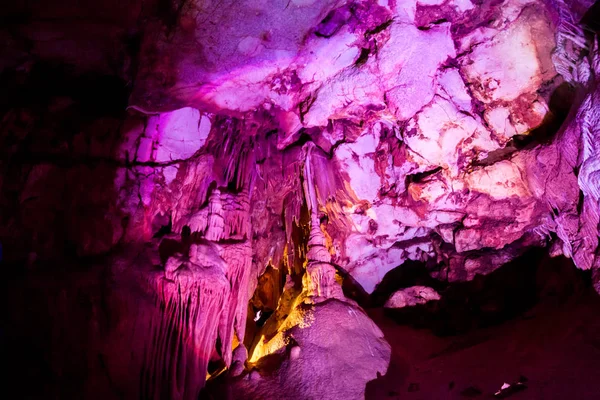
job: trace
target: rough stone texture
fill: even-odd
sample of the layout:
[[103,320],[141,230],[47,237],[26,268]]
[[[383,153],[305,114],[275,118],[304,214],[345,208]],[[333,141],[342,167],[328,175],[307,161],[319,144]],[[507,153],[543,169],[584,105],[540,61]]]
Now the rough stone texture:
[[[369,295],[389,271],[410,260],[423,263],[433,278],[449,282],[468,281],[499,268],[532,247],[547,246],[553,255],[569,256],[580,269],[594,269],[593,278],[598,285],[600,93],[597,83],[600,66],[597,34],[580,23],[590,1],[515,0],[471,2],[467,0],[245,1],[147,1],[114,4],[12,5],[0,15],[16,21],[0,31],[6,45],[0,62],[1,81],[10,89],[1,104],[0,145],[0,238],[3,258],[13,272],[34,271],[74,257],[101,257],[114,285],[127,288],[111,297],[110,310],[122,308],[107,335],[120,343],[106,353],[129,347],[123,334],[134,328],[150,332],[135,347],[131,363],[118,354],[107,354],[110,380],[131,396],[194,398],[205,382],[210,361],[224,369],[234,364],[240,388],[260,396],[282,383],[292,398],[361,398],[367,381],[386,371],[389,350],[380,332],[341,290],[342,276],[348,276]],[[307,379],[323,383],[335,367],[343,377],[337,385],[304,385]],[[247,323],[252,312],[274,312],[263,327]],[[269,282],[275,293],[259,288],[265,300],[249,302],[259,283]],[[247,349],[254,372],[242,371],[246,353],[233,348]],[[280,271],[271,279],[258,280],[264,271]],[[126,367],[140,373],[128,383]],[[137,296],[144,299],[143,311],[136,311]],[[356,351],[348,352],[345,343],[355,343]],[[276,371],[269,371],[271,360],[278,360]]]
[[[366,383],[387,371],[390,355],[390,347],[384,339],[381,331],[360,308],[354,305],[334,299],[313,306],[302,303],[295,306],[278,330],[267,343],[264,336],[254,352],[259,353],[250,359],[250,373],[243,377],[234,384],[233,398],[245,397],[249,398],[298,399],[314,398],[331,399],[350,398],[354,399],[363,398]],[[348,351],[347,342],[348,338],[352,338],[352,352]],[[332,373],[336,373],[336,378],[332,380]]]

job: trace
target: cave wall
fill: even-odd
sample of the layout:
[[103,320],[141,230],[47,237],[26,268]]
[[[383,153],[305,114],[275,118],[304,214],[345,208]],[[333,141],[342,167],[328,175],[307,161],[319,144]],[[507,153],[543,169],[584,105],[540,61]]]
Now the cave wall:
[[[374,293],[388,272],[406,262],[423,262],[430,277],[446,282],[468,281],[491,272],[536,246],[573,259],[578,268],[598,271],[598,139],[600,93],[595,79],[600,70],[597,37],[585,2],[541,1],[365,1],[166,2],[136,1],[122,3],[41,5],[34,1],[2,10],[4,47],[0,80],[8,89],[1,104],[0,227],[2,261],[14,281],[42,295],[46,290],[27,279],[60,270],[71,281],[94,275],[101,283],[86,294],[94,317],[74,309],[75,320],[100,327],[87,329],[89,353],[101,356],[77,363],[102,372],[116,390],[128,396],[190,398],[197,396],[207,376],[242,364],[237,389],[259,396],[283,381],[299,399],[308,394],[298,387],[321,379],[333,368],[351,372],[353,360],[322,334],[337,320],[341,331],[339,341],[361,340],[368,363],[348,382],[340,381],[350,398],[362,397],[366,382],[386,372],[390,349],[379,330],[341,288],[344,275],[364,294]],[[78,294],[51,284],[59,299],[48,308],[68,315]],[[274,313],[262,327],[246,328],[258,310]],[[320,341],[336,362],[323,361],[313,348]],[[41,347],[65,349],[55,337]],[[60,369],[60,357],[48,355],[52,370]],[[323,398],[336,398],[334,386]],[[129,359],[121,354],[131,346]]]

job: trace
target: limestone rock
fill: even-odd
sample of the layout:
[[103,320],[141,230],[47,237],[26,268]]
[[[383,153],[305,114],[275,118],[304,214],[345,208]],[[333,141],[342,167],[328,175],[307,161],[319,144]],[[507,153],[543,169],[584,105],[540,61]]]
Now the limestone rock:
[[[275,336],[269,341],[260,342],[249,360],[254,372],[236,383],[234,390],[235,396],[249,396],[253,398],[282,398],[297,399],[316,398],[329,399],[350,398],[354,399],[363,398],[366,383],[377,377],[377,373],[385,375],[390,355],[390,349],[378,327],[356,306],[337,300],[331,300],[315,305],[299,304],[291,313]],[[336,371],[337,379],[331,379],[331,371]],[[352,352],[348,351],[348,343],[352,343]],[[274,372],[272,363],[276,363],[277,367]],[[251,379],[254,373],[258,379]]]
[[396,291],[388,300],[385,304],[385,308],[397,309],[412,306],[425,304],[431,301],[440,300],[441,296],[432,288],[424,286],[414,286]]
[[[156,1],[146,0],[9,4],[0,14],[11,26],[0,28],[5,51],[0,58],[0,81],[8,88],[0,106],[0,242],[3,260],[16,275],[47,265],[85,264],[76,272],[84,275],[88,261],[101,263],[107,293],[105,311],[92,310],[97,321],[107,312],[107,331],[91,339],[106,354],[106,378],[127,398],[195,398],[206,382],[233,377],[232,390],[258,398],[363,398],[366,383],[386,371],[391,353],[381,332],[342,288],[345,280],[366,297],[376,291],[389,272],[409,261],[418,262],[430,277],[451,285],[493,272],[533,247],[547,247],[552,255],[571,257],[579,269],[592,269],[593,284],[599,287],[600,153],[600,60],[596,28],[584,19],[590,0],[356,0]],[[389,308],[406,307],[440,299],[433,289],[416,286],[397,291],[388,302]]]

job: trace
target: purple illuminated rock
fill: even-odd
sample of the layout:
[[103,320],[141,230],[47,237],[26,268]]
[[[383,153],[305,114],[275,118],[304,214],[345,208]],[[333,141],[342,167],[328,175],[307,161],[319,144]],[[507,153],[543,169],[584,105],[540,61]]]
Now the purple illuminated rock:
[[[479,1],[461,0],[306,0],[206,1],[189,0],[178,2],[132,1],[121,15],[116,4],[65,5],[52,11],[13,5],[6,16],[28,15],[9,30],[0,28],[7,51],[0,64],[16,106],[6,102],[0,127],[2,208],[0,231],[5,260],[35,268],[38,261],[81,256],[111,255],[111,276],[126,289],[110,306],[123,309],[110,336],[121,350],[129,348],[122,333],[146,323],[149,341],[135,346],[130,369],[143,369],[125,393],[140,397],[195,397],[210,372],[216,376],[229,367],[238,381],[232,388],[260,397],[283,392],[287,398],[362,398],[366,382],[386,371],[390,352],[381,332],[342,290],[344,276],[371,295],[389,272],[409,260],[423,264],[432,277],[450,283],[470,280],[501,267],[533,247],[548,247],[551,254],[569,256],[580,269],[594,269],[593,280],[598,283],[598,231],[600,192],[600,94],[596,80],[600,70],[597,36],[580,22],[590,1],[534,0]],[[389,302],[394,307],[436,299],[436,292],[412,288],[395,294]],[[106,75],[116,79],[121,103],[109,104],[99,98]],[[125,387],[129,366],[120,353],[109,362]],[[27,101],[24,88],[35,93],[42,86],[52,94]],[[138,321],[134,287],[145,300]],[[79,20],[102,20],[82,30]],[[332,370],[341,378],[330,385]]]

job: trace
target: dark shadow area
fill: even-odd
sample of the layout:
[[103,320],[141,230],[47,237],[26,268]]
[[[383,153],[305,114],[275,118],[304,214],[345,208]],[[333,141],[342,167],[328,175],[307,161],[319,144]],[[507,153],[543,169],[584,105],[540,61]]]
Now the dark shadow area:
[[[479,276],[471,282],[454,284],[440,292],[442,300],[422,306],[392,311],[376,307],[367,311],[382,330],[393,348],[388,374],[368,383],[366,399],[466,399],[503,398],[537,400],[561,400],[567,398],[594,398],[600,389],[600,369],[596,366],[600,351],[600,298],[592,288],[589,272],[577,270],[570,260],[563,257],[550,258],[543,249],[533,250],[485,277]],[[504,382],[508,382],[513,387],[500,390]]]
[[27,259],[59,259],[65,256],[99,254],[108,251],[119,239],[117,233],[127,221],[117,212],[111,213],[111,206],[117,203],[118,195],[113,188],[118,164],[113,157],[111,144],[119,138],[120,126],[124,118],[129,91],[124,81],[115,76],[95,74],[79,74],[69,65],[47,62],[38,62],[23,70],[6,69],[0,75],[0,83],[4,95],[0,100],[0,112],[2,116],[0,148],[0,172],[3,176],[0,197],[0,241],[4,246],[4,259],[21,262]]
[[390,276],[388,284],[384,279],[379,302],[386,297],[382,295],[393,292],[394,282],[403,282],[402,286],[422,285],[430,286],[439,291],[443,299],[418,306],[386,311],[386,315],[399,323],[411,325],[418,328],[430,328],[435,335],[445,336],[465,333],[472,329],[496,325],[524,313],[542,299],[546,301],[562,301],[591,283],[588,273],[576,269],[567,261],[561,258],[555,259],[547,257],[545,249],[532,249],[488,275],[478,275],[471,281],[451,284],[444,288],[442,284],[426,277],[424,268],[415,265],[407,273],[392,271],[394,275],[400,275],[395,279]]
[[3,95],[0,99],[0,112],[12,108],[26,107],[46,111],[55,97],[65,97],[71,99],[78,112],[77,119],[83,119],[98,116],[111,116],[115,117],[123,115],[127,106],[130,90],[122,79],[112,75],[102,75],[95,73],[77,74],[73,66],[49,62],[38,62],[28,70],[18,70],[10,69],[3,71],[0,75],[0,84],[3,89]]
[[326,16],[315,29],[314,34],[319,37],[326,38],[330,38],[336,34],[346,23],[349,17],[349,13],[344,6],[340,8],[336,9],[329,12]]
[[26,271],[23,265],[1,265],[5,268],[10,268],[13,273],[5,278],[0,286],[1,296],[0,319],[2,364],[3,376],[10,398],[20,399],[62,398],[67,399],[84,398],[85,387],[99,386],[105,388],[98,391],[98,397],[117,398],[119,394],[112,385],[103,362],[102,354],[92,350],[94,338],[90,333],[95,330],[94,323],[106,328],[112,320],[107,312],[105,298],[107,278],[106,269],[99,266],[106,262],[105,257],[88,257],[79,259],[64,259],[59,262],[49,262],[34,273]]
[[438,167],[431,170],[413,174],[406,175],[405,182],[406,187],[407,187],[412,183],[420,183],[424,182],[426,178],[437,173],[438,172],[442,170],[442,167]]
[[425,263],[409,260],[388,272],[374,290],[370,297],[370,307],[382,307],[394,292],[400,289],[418,285],[431,287],[438,291],[443,290],[446,286],[446,284],[430,277],[429,270]]
[[[116,167],[106,154],[97,159],[81,157],[94,140],[101,151],[111,141],[126,113],[125,109],[129,92],[124,81],[114,76],[94,74],[76,74],[72,67],[62,64],[39,62],[23,70],[4,70],[0,75],[0,82],[4,96],[0,99],[1,129],[0,171],[2,178],[0,197],[0,240],[4,259],[0,264],[5,273],[1,285],[0,332],[3,374],[8,397],[18,399],[63,398],[122,398],[110,379],[105,355],[99,348],[107,331],[116,321],[109,315],[106,295],[109,283],[107,255],[119,247],[119,229],[128,223],[127,218],[112,208],[119,198],[114,188]],[[77,135],[85,145],[80,153],[75,145]]]
[[173,256],[178,253],[187,256],[189,252],[190,246],[192,243],[192,237],[189,231],[189,227],[185,226],[182,230],[181,236],[179,240],[172,235],[161,240],[158,248],[161,264],[165,264],[169,257]]
[[581,24],[591,31],[597,34],[600,32],[600,2],[596,1],[588,10],[582,19]]

